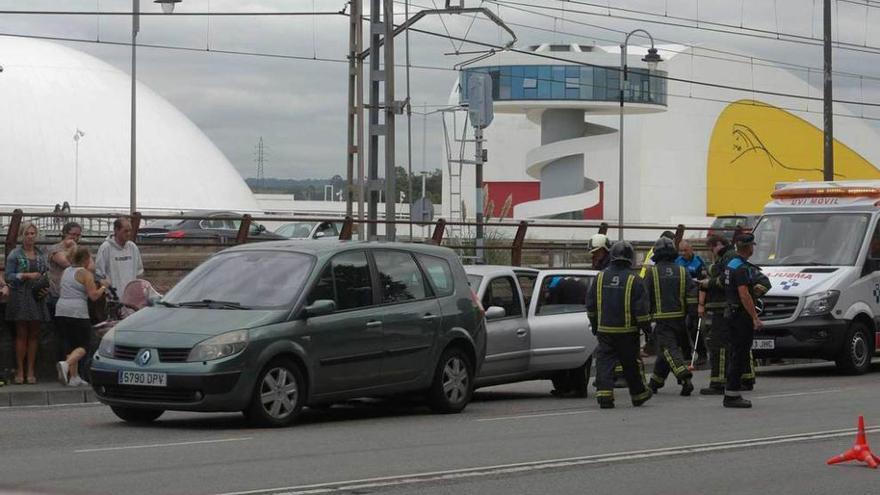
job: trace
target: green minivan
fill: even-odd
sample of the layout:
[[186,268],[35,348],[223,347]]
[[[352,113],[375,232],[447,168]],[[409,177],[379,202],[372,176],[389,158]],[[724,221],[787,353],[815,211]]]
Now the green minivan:
[[150,422],[167,410],[196,411],[242,411],[253,423],[266,426],[283,426],[293,422],[304,406],[319,407],[352,398],[422,392],[433,410],[446,413],[461,412],[469,402],[486,349],[485,314],[468,285],[465,272],[453,250],[432,245],[339,241],[275,241],[236,246],[212,256],[180,281],[166,296],[122,321],[103,338],[91,364],[91,383],[100,401],[110,406],[117,416],[128,422]]

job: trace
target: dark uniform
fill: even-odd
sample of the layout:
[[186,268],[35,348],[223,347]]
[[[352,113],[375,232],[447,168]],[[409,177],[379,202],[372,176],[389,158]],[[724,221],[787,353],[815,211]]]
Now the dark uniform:
[[[612,265],[601,273],[591,287],[587,299],[587,309],[593,330],[598,335],[598,347],[596,351],[597,371],[597,400],[602,408],[614,407],[614,384],[613,369],[616,361],[621,362],[633,405],[639,406],[652,397],[637,364],[639,349],[640,327],[648,325],[650,320],[648,299],[642,281],[631,268],[633,247],[625,242],[619,242],[612,247]],[[627,253],[628,261],[622,256],[622,252]]]
[[[743,389],[742,376],[748,369],[751,358],[751,350],[754,333],[754,325],[751,317],[742,304],[739,294],[739,287],[747,286],[751,296],[755,302],[770,288],[769,280],[761,273],[759,268],[751,264],[744,258],[737,254],[726,264],[724,274],[724,282],[727,307],[724,314],[729,335],[729,343],[730,357],[726,372],[725,401],[741,399],[740,391]],[[746,235],[745,242],[753,242],[752,235]]]
[[646,288],[650,295],[651,315],[655,324],[654,335],[657,353],[654,370],[650,380],[650,386],[654,392],[663,386],[670,370],[682,386],[681,396],[689,396],[693,389],[691,382],[692,374],[688,367],[682,350],[687,348],[688,336],[686,325],[686,317],[688,313],[693,313],[697,302],[697,286],[684,267],[669,260],[657,261],[648,271],[645,280]]

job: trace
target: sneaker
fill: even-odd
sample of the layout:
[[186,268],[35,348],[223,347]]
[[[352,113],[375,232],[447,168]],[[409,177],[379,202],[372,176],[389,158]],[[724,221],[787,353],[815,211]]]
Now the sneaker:
[[681,390],[680,395],[686,397],[690,396],[694,389],[694,387],[691,381],[690,380],[686,380],[682,385],[682,389]]
[[79,380],[79,385],[77,386],[84,387],[90,387],[90,384],[86,381],[81,378]]
[[68,385],[69,383],[68,375],[69,369],[69,364],[65,361],[60,361],[56,363],[56,369],[58,377],[59,382],[63,385]]
[[724,395],[724,388],[712,387],[706,387],[699,390],[700,395],[705,395],[709,396],[714,395]]
[[67,386],[72,387],[77,387],[81,385],[82,381],[80,377],[76,376],[74,376],[68,380]]
[[751,401],[739,397],[725,396],[723,402],[723,406],[730,408],[751,408],[752,406]]

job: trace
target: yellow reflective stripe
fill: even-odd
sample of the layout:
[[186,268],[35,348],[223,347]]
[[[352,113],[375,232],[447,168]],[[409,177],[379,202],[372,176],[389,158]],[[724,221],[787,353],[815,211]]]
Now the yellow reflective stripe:
[[644,392],[631,397],[631,399],[635,401],[644,399],[652,395],[650,391],[649,390],[645,390]]
[[628,328],[632,327],[631,301],[631,297],[632,287],[634,281],[634,277],[632,275],[628,275],[626,284],[625,293],[625,326]]
[[680,305],[683,310],[686,304],[686,292],[685,275],[686,277],[685,268],[679,264],[680,280],[680,291],[679,289],[680,297]]
[[660,386],[663,386],[665,382],[665,379],[659,376],[655,373],[651,375],[650,381],[655,383]]
[[638,316],[636,319],[637,323],[643,323],[651,321],[651,317],[650,315],[647,315],[643,316]]
[[677,319],[684,318],[686,314],[682,311],[677,312],[669,313],[659,313],[654,315],[653,318],[655,320],[660,320]]
[[615,327],[599,326],[597,331],[603,333],[613,333],[617,334],[630,333],[637,333],[639,328],[635,327],[631,327],[627,328],[623,327]]
[[710,302],[705,304],[704,303],[704,307],[708,309],[711,308],[724,308],[726,307],[726,303],[722,302]]
[[602,397],[609,397],[613,399],[614,395],[614,394],[613,390],[597,390],[596,395],[597,398]]
[[597,315],[599,327],[601,329],[603,307],[602,304],[602,296],[604,289],[603,280],[604,276],[604,272],[599,272],[597,279]]
[[645,262],[644,260],[643,265],[640,271],[640,278],[644,279],[646,275],[647,265],[648,267],[647,263],[651,258],[653,254],[653,248],[654,247],[650,248],[645,257]]

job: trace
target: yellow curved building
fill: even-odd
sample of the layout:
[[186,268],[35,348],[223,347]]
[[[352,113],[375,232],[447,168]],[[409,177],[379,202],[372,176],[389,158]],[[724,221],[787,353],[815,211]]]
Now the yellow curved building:
[[[756,100],[741,100],[728,105],[718,117],[711,135],[707,163],[707,216],[713,216],[738,213],[758,213],[763,209],[776,182],[805,180],[814,181],[823,180],[823,132],[808,122],[780,108]],[[835,179],[880,179],[880,170],[843,143],[834,140]]]

